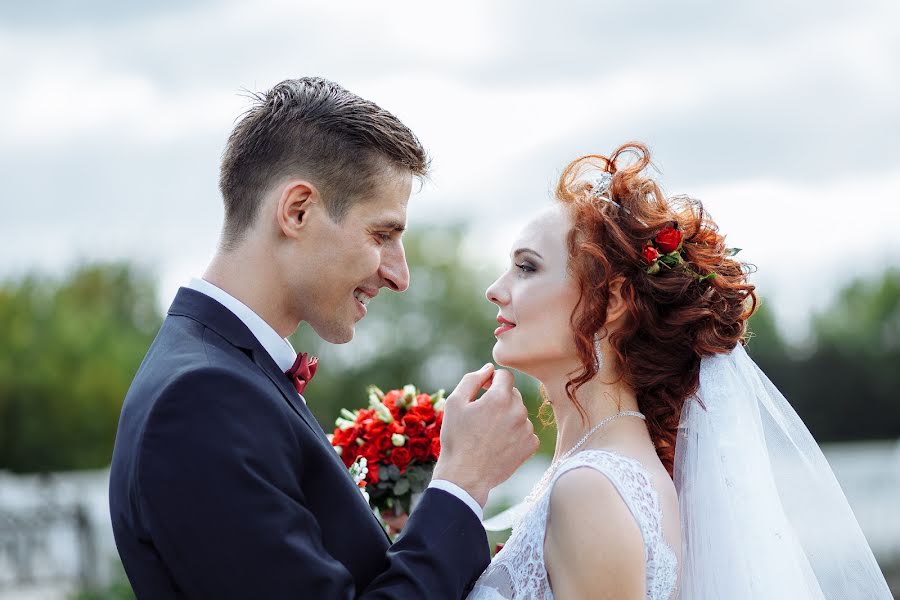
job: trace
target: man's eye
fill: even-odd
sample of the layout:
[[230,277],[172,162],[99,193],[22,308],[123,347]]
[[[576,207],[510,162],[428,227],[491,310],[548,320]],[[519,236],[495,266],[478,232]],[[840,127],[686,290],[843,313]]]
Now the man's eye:
[[390,242],[391,238],[390,234],[381,233],[376,234],[376,235],[382,243]]
[[534,272],[535,268],[531,265],[527,263],[516,263],[516,267],[520,269],[522,271],[527,273]]

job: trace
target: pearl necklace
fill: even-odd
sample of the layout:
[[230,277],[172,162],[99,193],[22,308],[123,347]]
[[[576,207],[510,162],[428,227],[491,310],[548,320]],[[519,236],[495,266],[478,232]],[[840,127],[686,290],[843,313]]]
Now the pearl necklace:
[[536,485],[532,491],[523,501],[527,504],[531,504],[541,495],[558,469],[559,465],[571,456],[578,449],[598,430],[612,421],[620,417],[629,416],[636,417],[646,421],[645,415],[636,411],[623,411],[605,418],[592,428],[570,449],[559,458],[553,461]]

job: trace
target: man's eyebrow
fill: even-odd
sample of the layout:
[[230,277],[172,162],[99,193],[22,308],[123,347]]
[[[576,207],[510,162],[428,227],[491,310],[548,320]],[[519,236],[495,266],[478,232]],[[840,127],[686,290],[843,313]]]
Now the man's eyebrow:
[[403,222],[395,220],[389,220],[374,224],[375,229],[389,229],[398,232],[403,232],[406,230],[406,226]]
[[530,253],[534,255],[540,259],[544,259],[539,253],[532,249],[528,248],[520,248],[515,250],[513,254],[514,258],[524,253]]

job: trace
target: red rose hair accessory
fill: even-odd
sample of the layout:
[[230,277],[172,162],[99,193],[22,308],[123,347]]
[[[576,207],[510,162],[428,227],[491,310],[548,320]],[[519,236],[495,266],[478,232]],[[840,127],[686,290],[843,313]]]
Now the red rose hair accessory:
[[[691,274],[701,281],[715,278],[717,273],[713,272],[702,275],[692,270],[687,264],[682,254],[684,239],[676,221],[673,225],[669,225],[660,230],[652,240],[648,240],[642,250],[642,257],[648,265],[646,272],[651,275],[657,274],[664,268],[672,269],[680,266],[684,272]],[[741,248],[728,248],[725,255],[731,257],[740,252]]]
[[[648,240],[642,250],[642,257],[647,266],[646,272],[651,275],[659,273],[663,267],[670,269],[680,267],[685,272],[694,276],[700,281],[716,278],[715,272],[702,275],[692,270],[687,264],[683,256],[683,235],[678,226],[678,222],[661,229],[652,240]],[[589,194],[592,199],[602,201],[612,205],[631,216],[643,226],[648,226],[644,221],[632,215],[631,211],[611,198],[610,190],[613,176],[610,172],[603,171],[599,175],[589,182]],[[740,252],[740,248],[726,249],[726,256],[731,257]]]

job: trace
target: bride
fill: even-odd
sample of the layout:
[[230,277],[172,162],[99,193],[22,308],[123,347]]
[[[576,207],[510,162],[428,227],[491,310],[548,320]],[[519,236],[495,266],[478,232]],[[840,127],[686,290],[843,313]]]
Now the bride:
[[512,536],[474,586],[469,599],[554,598],[745,599],[768,598],[891,598],[887,585],[824,457],[794,411],[744,351],[748,319],[758,305],[753,285],[747,281],[748,266],[738,261],[699,201],[684,197],[667,198],[644,170],[651,163],[645,145],[629,142],[608,157],[590,154],[567,165],[556,188],[556,204],[527,224],[512,247],[510,267],[488,289],[485,296],[499,308],[494,360],[538,378],[558,429],[555,455],[547,472],[523,503],[484,523],[487,529],[513,529]]

